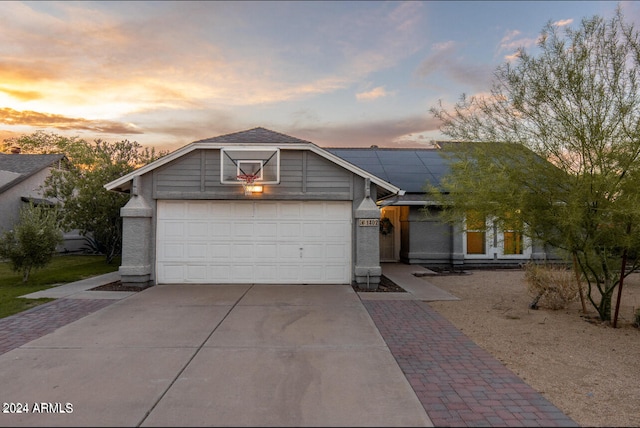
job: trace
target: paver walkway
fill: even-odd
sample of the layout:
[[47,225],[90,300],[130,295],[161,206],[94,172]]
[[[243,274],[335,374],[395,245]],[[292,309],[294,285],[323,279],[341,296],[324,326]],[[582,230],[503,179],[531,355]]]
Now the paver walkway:
[[362,301],[435,426],[579,426],[540,394],[504,366],[490,354],[472,341],[453,325],[424,302],[408,300],[364,300]]
[[103,299],[72,299],[62,298],[35,307],[14,315],[0,319],[0,355],[24,344],[52,332],[61,327],[109,305],[117,300]]

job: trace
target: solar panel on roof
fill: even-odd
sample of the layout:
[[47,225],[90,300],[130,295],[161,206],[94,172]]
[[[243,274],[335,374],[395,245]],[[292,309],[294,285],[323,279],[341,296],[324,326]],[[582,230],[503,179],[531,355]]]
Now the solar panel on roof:
[[422,193],[427,183],[438,185],[441,177],[449,171],[446,160],[436,150],[390,149],[330,149],[329,151],[357,166],[409,192]]

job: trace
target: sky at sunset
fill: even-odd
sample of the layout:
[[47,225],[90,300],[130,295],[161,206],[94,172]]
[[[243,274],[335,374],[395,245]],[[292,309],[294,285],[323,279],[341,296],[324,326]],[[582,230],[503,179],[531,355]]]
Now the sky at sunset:
[[[488,93],[494,68],[511,59],[518,46],[534,51],[537,38],[545,24],[577,27],[582,19],[597,15],[610,18],[619,3],[607,1],[410,1],[270,2],[232,1],[20,2],[0,1],[0,140],[41,130],[91,140],[119,141],[124,139],[170,151],[197,140],[260,126],[313,142],[324,147],[352,146],[411,147],[428,146],[430,141],[444,139],[428,110],[440,101],[451,106],[463,93],[470,95]],[[640,23],[640,3],[621,2],[627,22]]]

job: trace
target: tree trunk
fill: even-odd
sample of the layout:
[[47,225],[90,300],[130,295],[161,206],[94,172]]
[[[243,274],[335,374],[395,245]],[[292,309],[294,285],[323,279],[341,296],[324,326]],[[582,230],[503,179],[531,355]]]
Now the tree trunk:
[[619,311],[621,300],[622,291],[626,268],[627,254],[627,248],[625,248],[623,253],[621,265],[621,270],[619,282],[618,287],[618,291],[616,304],[613,322],[613,328],[617,328],[617,323]]
[[613,287],[601,295],[601,300],[597,307],[600,318],[602,321],[611,322],[611,311],[612,307]]
[[574,272],[576,276],[577,286],[579,291],[579,295],[582,307],[582,310],[585,315],[587,312],[587,308],[583,289],[580,277],[580,273],[578,267],[577,257],[575,253],[573,253],[573,264]]

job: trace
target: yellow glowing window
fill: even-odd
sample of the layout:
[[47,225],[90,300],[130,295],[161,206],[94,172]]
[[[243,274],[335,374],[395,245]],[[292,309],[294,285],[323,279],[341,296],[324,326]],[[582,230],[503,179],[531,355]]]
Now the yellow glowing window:
[[479,214],[470,212],[467,216],[466,249],[466,254],[486,254],[486,233],[484,232],[485,226],[485,218]]
[[504,227],[504,242],[503,253],[507,255],[523,254],[523,234],[520,232],[522,224],[519,220],[508,214]]
[[504,254],[509,254],[513,255],[518,254],[523,254],[522,234],[514,231],[510,231],[508,232],[504,232]]

